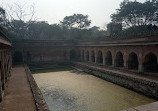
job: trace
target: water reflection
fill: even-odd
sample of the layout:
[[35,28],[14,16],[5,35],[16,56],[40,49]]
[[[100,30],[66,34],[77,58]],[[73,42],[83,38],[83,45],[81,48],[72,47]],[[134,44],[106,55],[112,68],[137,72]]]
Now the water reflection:
[[51,111],[116,111],[133,107],[140,105],[145,104],[152,102],[154,102],[155,101],[151,99],[144,96],[131,91],[116,85],[103,80],[98,78],[91,75],[86,74],[82,72],[74,71],[76,70],[73,70],[69,71],[54,72],[35,74],[33,75],[44,96],[49,107]]

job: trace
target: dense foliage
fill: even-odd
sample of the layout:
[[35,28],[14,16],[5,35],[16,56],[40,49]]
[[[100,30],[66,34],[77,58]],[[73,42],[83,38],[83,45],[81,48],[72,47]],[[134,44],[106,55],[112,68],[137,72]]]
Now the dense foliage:
[[73,28],[74,27],[70,28],[66,27],[60,24],[53,24],[51,25],[44,21],[31,21],[34,22],[26,28],[22,26],[27,26],[27,23],[20,21],[19,21],[15,20],[17,21],[12,21],[12,23],[10,23],[15,25],[16,29],[11,27],[10,28],[8,27],[9,32],[8,34],[11,39],[27,39],[44,40],[52,40],[56,39],[73,40],[79,40],[90,39],[94,39],[100,37],[104,37],[106,32],[107,31],[101,30],[100,29],[100,28],[95,26],[91,28],[87,29]]
[[[62,21],[58,24],[49,24],[45,21],[36,21],[38,20],[32,18],[34,18],[34,7],[26,8],[22,6],[18,5],[9,8],[11,9],[8,13],[7,11],[7,16],[9,15],[8,19],[6,19],[6,11],[2,8],[0,6],[0,27],[3,27],[4,30],[11,39],[25,39],[46,40],[62,39],[67,40],[87,40],[103,38],[111,38],[115,36],[120,37],[119,35],[133,33],[139,33],[142,31],[157,30],[158,20],[158,1],[156,0],[148,0],[143,3],[136,1],[125,0],[120,4],[120,8],[116,10],[118,11],[117,12],[111,15],[112,21],[107,26],[108,31],[102,30],[96,26],[89,28],[91,24],[91,20],[89,20],[88,15],[79,14],[75,14],[68,16],[64,17]],[[30,14],[28,14],[24,13],[26,9],[30,9]],[[104,37],[108,35],[110,35],[110,37]],[[15,15],[18,16],[14,18]],[[28,19],[26,21],[26,18],[30,18]],[[11,10],[14,9],[15,7],[15,10]],[[124,28],[121,27],[123,26]]]
[[[12,39],[25,39],[44,40],[52,40],[56,39],[72,40],[76,40],[91,39],[99,37],[104,37],[106,32],[104,30],[100,30],[100,28],[95,26],[91,28],[87,28],[90,26],[91,22],[92,21],[88,20],[88,15],[76,14],[75,14],[71,16],[66,16],[60,24],[49,24],[45,21],[31,21],[32,19],[32,15],[31,17],[28,21],[24,21],[23,19],[25,15],[26,14],[20,12],[16,12],[17,15],[21,15],[22,16],[17,19],[15,19],[11,16],[12,19],[4,20],[5,14],[5,10],[2,8],[0,8],[0,23],[6,21],[7,24],[2,24],[1,26],[6,33],[9,38]],[[23,10],[21,7],[20,10]],[[9,13],[8,15],[10,15]]]
[[6,21],[5,10],[4,9],[0,7],[0,27],[2,27]]
[[88,20],[88,15],[79,14],[75,14],[71,16],[66,16],[61,23],[62,25],[70,29],[71,28],[73,27],[81,29],[85,29],[90,26],[91,22],[91,20]]
[[149,24],[156,25],[158,22],[158,1],[156,0],[151,0],[153,1],[147,0],[146,2],[142,3],[135,1],[137,0],[133,1],[125,0],[120,4],[120,9],[117,9],[117,12],[111,15],[112,21],[115,23],[122,23],[124,27],[131,27],[136,26],[151,25]]

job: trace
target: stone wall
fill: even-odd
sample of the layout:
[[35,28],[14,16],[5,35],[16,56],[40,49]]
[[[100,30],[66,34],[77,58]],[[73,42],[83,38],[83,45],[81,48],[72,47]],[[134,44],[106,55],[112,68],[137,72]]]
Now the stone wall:
[[137,76],[127,75],[106,71],[106,69],[93,66],[89,66],[81,63],[73,62],[72,64],[73,66],[78,68],[82,70],[83,70],[83,71],[96,76],[111,82],[119,85],[132,90],[143,94],[150,97],[157,99],[158,99],[158,82],[156,81],[155,81],[141,77]]
[[[61,62],[68,62],[73,60],[78,61],[87,61],[91,62],[100,63],[103,65],[106,65],[114,67],[121,67],[128,70],[134,69],[137,72],[142,73],[146,73],[151,72],[158,76],[157,71],[158,73],[158,41],[157,37],[153,36],[155,37],[149,37],[130,39],[123,40],[97,41],[77,41],[55,40],[49,40],[51,41],[43,40],[19,40],[13,41],[13,48],[14,46],[13,54],[13,58],[15,57],[16,53],[17,52],[21,53],[15,58],[18,58],[20,54],[22,57],[21,62],[30,63],[36,63],[38,64],[43,62],[44,63],[48,62],[52,63]],[[120,61],[120,59],[122,63],[123,64],[119,65]],[[153,60],[148,59],[153,57]],[[110,65],[109,62],[106,61],[110,60]],[[137,65],[133,65],[133,63],[135,64]]]
[[[38,63],[36,64],[43,63],[56,63],[69,61],[70,57],[70,51],[73,47],[74,49],[74,42],[72,41],[66,41],[56,40],[52,41],[30,40],[23,40],[25,41],[19,40],[21,41],[13,41],[14,50],[13,51],[13,59],[16,55],[14,54],[17,52],[21,53],[22,62],[29,63]],[[14,62],[16,62],[15,60]]]

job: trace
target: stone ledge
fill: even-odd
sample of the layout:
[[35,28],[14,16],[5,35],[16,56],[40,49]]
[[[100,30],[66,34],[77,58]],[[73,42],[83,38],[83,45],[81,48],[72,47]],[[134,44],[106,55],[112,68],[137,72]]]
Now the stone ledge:
[[125,110],[120,110],[123,111],[158,111],[158,102],[153,102],[155,103],[151,103],[149,104],[136,107]]
[[25,66],[25,71],[30,85],[33,95],[36,105],[37,111],[50,111],[48,106],[47,103],[46,103],[44,98],[42,94],[35,81],[28,67],[27,66],[26,64]]

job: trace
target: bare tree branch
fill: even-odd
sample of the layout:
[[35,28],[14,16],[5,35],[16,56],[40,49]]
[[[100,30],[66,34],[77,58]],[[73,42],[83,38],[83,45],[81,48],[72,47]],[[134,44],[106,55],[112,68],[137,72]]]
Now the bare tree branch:
[[37,20],[37,18],[35,16],[35,5],[29,5],[29,6],[25,3],[23,4],[15,3],[12,5],[7,5],[7,15],[6,13],[8,20],[8,29],[9,27],[13,29],[17,36],[24,37],[28,35],[27,32],[28,27],[33,23],[35,22],[32,22]]

